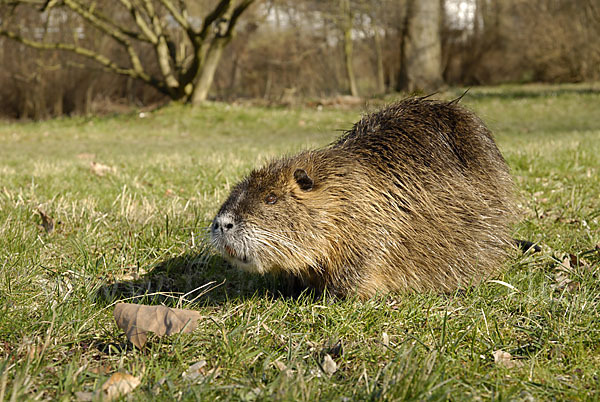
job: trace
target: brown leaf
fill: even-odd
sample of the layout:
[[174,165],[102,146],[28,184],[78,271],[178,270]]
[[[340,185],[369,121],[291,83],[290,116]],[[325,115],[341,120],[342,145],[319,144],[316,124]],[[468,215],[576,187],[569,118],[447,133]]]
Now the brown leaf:
[[207,364],[206,360],[202,360],[190,366],[182,375],[183,378],[191,381],[195,380],[199,377],[203,377],[206,373],[205,367]]
[[501,350],[497,350],[492,353],[494,357],[494,361],[496,365],[504,367],[510,369],[516,367],[521,367],[523,363],[519,361],[513,359],[512,355],[509,353]]
[[275,362],[274,360],[274,364],[280,371],[284,371],[287,370],[287,366],[282,362],[278,360],[276,360]]
[[90,369],[87,370],[92,373],[102,375],[106,375],[111,371],[111,367],[108,365],[98,365],[100,366],[88,368]]
[[90,392],[82,391],[77,391],[76,393],[75,391],[75,396],[78,401],[86,402],[88,401],[92,401],[94,398],[94,393]]
[[321,353],[330,355],[333,358],[338,358],[342,356],[344,352],[344,350],[343,345],[341,340],[337,340],[334,344],[331,339],[327,345],[327,346],[323,348]]
[[382,345],[385,347],[389,347],[390,343],[389,339],[389,335],[385,332],[382,332]]
[[201,318],[200,314],[196,311],[181,309],[169,308],[165,306],[152,306],[124,303],[119,303],[115,306],[114,313],[114,317],[118,326],[125,332],[129,341],[139,348],[143,347],[147,340],[147,332],[152,332],[159,336],[169,335],[177,333],[191,333],[197,326],[197,322]]
[[569,292],[573,292],[578,290],[580,286],[579,281],[575,281],[571,279],[571,273],[573,273],[576,268],[582,267],[587,268],[588,264],[583,261],[573,254],[570,254],[563,259],[563,261],[555,268],[555,280],[556,282],[555,289],[560,290],[566,289]]
[[117,372],[110,377],[102,386],[101,390],[103,395],[103,400],[113,400],[129,393],[135,389],[141,383],[139,379],[127,373],[123,373]]
[[101,177],[107,174],[107,173],[111,173],[115,171],[115,168],[99,163],[92,161],[90,164],[91,172]]
[[334,374],[335,373],[337,369],[337,365],[335,361],[334,361],[328,353],[324,357],[322,364],[323,371],[328,375],[330,376]]
[[280,370],[285,376],[289,378],[292,377],[293,374],[293,370],[289,369],[284,363],[278,360],[277,360],[273,362],[276,368]]
[[54,219],[50,216],[46,214],[43,210],[39,209],[37,211],[40,216],[42,221],[42,225],[47,234],[50,234],[54,229]]

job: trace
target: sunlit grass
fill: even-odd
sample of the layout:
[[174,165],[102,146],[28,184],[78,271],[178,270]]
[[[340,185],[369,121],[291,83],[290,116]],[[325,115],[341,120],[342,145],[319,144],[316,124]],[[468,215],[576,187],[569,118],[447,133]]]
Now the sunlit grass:
[[[233,184],[253,167],[275,156],[329,143],[361,116],[361,109],[273,109],[239,105],[212,104],[194,109],[174,106],[150,112],[102,118],[71,118],[38,123],[0,123],[0,398],[73,399],[78,391],[94,391],[113,373],[120,370],[141,377],[142,385],[131,395],[136,399],[273,399],[290,400],[498,398],[572,399],[599,398],[600,354],[600,229],[600,93],[593,85],[472,88],[462,103],[477,112],[494,131],[518,184],[522,219],[515,228],[515,236],[541,243],[542,253],[513,257],[497,280],[507,283],[491,282],[451,295],[429,294],[393,295],[368,301],[277,297],[278,280],[243,274],[229,267],[202,244],[208,224]],[[134,301],[198,309],[204,317],[194,334],[152,340],[143,352],[128,347],[113,321],[111,302],[135,296]],[[212,374],[190,383],[181,375],[191,365],[203,358]],[[509,370],[494,363],[492,351],[508,351],[521,363]],[[572,253],[573,264],[562,283],[557,278],[557,264]],[[337,371],[330,377],[320,369],[325,352],[337,362]],[[39,209],[54,218],[55,230],[48,234],[41,225]],[[112,169],[100,177],[89,167],[93,160]],[[205,289],[194,290],[212,281],[213,290],[197,298]],[[449,99],[464,92],[457,89],[441,95]]]

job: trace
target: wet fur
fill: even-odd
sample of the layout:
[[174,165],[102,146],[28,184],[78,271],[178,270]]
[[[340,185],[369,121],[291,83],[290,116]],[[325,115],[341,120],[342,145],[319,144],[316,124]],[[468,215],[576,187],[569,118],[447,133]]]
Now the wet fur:
[[[475,115],[456,104],[419,98],[409,98],[365,117],[343,136],[327,148],[302,152],[297,155],[278,159],[253,172],[236,186],[215,219],[225,215],[235,223],[234,231],[224,236],[212,230],[213,244],[237,266],[258,272],[280,272],[301,278],[307,284],[342,296],[355,293],[364,299],[378,292],[401,291],[450,291],[462,286],[477,283],[500,268],[511,240],[508,227],[513,217],[513,185],[508,168],[489,131]],[[276,202],[271,205],[265,201],[274,194]],[[299,179],[299,172],[304,172],[309,178]]]

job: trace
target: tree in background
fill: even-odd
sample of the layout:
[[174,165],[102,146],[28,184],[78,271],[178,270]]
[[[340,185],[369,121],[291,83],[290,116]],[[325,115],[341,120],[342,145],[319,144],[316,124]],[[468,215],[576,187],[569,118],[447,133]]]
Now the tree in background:
[[408,0],[407,5],[407,11],[404,24],[404,33],[401,48],[401,64],[397,90],[413,91],[417,90],[432,91],[436,90],[443,84],[442,73],[441,22],[443,3],[439,0]]
[[[224,48],[232,39],[235,27],[241,15],[256,0],[220,0],[202,20],[191,18],[186,2],[182,0],[120,0],[116,1],[54,0],[41,1],[29,0],[1,0],[0,35],[36,49],[67,51],[82,57],[110,72],[132,78],[151,86],[171,99],[194,103],[200,103],[206,99]],[[80,24],[71,34],[71,40],[55,41],[40,38],[38,27],[22,23],[25,17],[33,12],[40,13],[47,24],[55,24],[54,29],[61,30],[61,21],[71,15],[77,16]],[[104,54],[99,49],[85,45],[82,32],[97,32],[118,44],[126,57]],[[151,66],[142,62],[143,56],[148,50],[155,55]],[[190,2],[190,6],[197,6],[197,2]]]
[[[598,81],[600,76],[600,3],[596,0],[264,0],[252,7],[249,0],[55,0],[41,12],[43,0],[0,0],[0,70],[0,116],[41,119],[60,114],[101,113],[127,110],[131,106],[142,107],[177,99],[190,102],[206,99],[209,86],[211,98],[228,101],[250,97],[256,102],[283,104],[350,101],[337,95],[354,92],[366,96],[396,91],[435,91],[442,82],[451,85],[491,85],[509,82],[565,82]],[[68,47],[91,52],[81,55]],[[351,45],[351,53],[345,52],[345,44]],[[23,45],[26,40],[38,48]],[[438,30],[441,24],[441,45]]]
[[359,96],[353,65],[353,41],[352,37],[353,21],[354,16],[350,4],[350,0],[340,0],[340,24],[343,35],[344,63],[346,67],[346,71],[350,89],[351,96]]

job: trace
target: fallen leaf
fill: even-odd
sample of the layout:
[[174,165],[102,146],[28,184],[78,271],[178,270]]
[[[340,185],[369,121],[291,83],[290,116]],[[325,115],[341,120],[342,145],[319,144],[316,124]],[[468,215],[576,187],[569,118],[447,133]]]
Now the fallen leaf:
[[129,341],[139,348],[143,347],[147,340],[147,332],[152,332],[159,336],[169,335],[177,333],[191,333],[197,326],[197,322],[201,318],[200,314],[196,311],[181,309],[169,308],[165,306],[152,306],[124,303],[118,303],[115,307],[113,314],[117,324],[126,334]]
[[580,285],[579,281],[575,281],[571,279],[571,274],[575,268],[582,267],[587,267],[587,264],[583,261],[579,259],[574,254],[570,254],[565,257],[561,263],[556,267],[554,276],[556,282],[555,289],[559,290],[563,290],[565,289],[569,292],[573,292],[579,289]]
[[206,373],[204,369],[204,368],[207,364],[206,360],[202,360],[190,366],[186,371],[182,373],[182,377],[187,380],[193,381],[194,380],[201,376],[204,376]]
[[333,358],[338,358],[342,356],[344,351],[342,341],[340,340],[332,344],[330,339],[327,346],[322,349],[321,353],[330,355]]
[[519,361],[513,359],[512,355],[509,353],[501,350],[497,350],[492,353],[495,364],[509,369],[516,367],[521,367],[523,363]]
[[92,401],[94,398],[94,393],[92,392],[77,391],[76,393],[75,391],[75,396],[78,401],[85,401],[83,402]]
[[90,373],[102,375],[107,375],[110,371],[111,369],[109,365],[99,365],[101,366],[93,367],[89,368],[88,370]]
[[384,347],[389,347],[389,337],[387,333],[385,332],[383,332],[382,335],[382,343]]
[[293,374],[293,370],[288,368],[284,363],[278,360],[277,359],[274,363],[274,364],[286,377],[291,378]]
[[287,366],[283,363],[280,361],[278,360],[274,362],[274,364],[280,371],[284,371],[287,370]]
[[334,374],[335,373],[337,369],[337,365],[335,361],[334,361],[328,353],[324,357],[322,364],[323,371],[328,375],[330,376]]
[[110,377],[102,386],[101,391],[103,395],[103,400],[113,400],[129,393],[135,389],[141,383],[139,379],[127,373],[123,373],[117,372]]
[[155,396],[160,394],[161,391],[163,386],[166,382],[168,378],[169,377],[163,376],[165,377],[160,378],[157,383],[153,386],[151,391]]
[[54,219],[48,215],[43,211],[43,210],[39,209],[37,211],[40,216],[42,221],[42,225],[47,234],[50,234],[54,229]]
[[111,173],[115,171],[114,167],[112,167],[99,163],[92,161],[90,164],[91,172],[101,177],[107,174],[107,173]]

